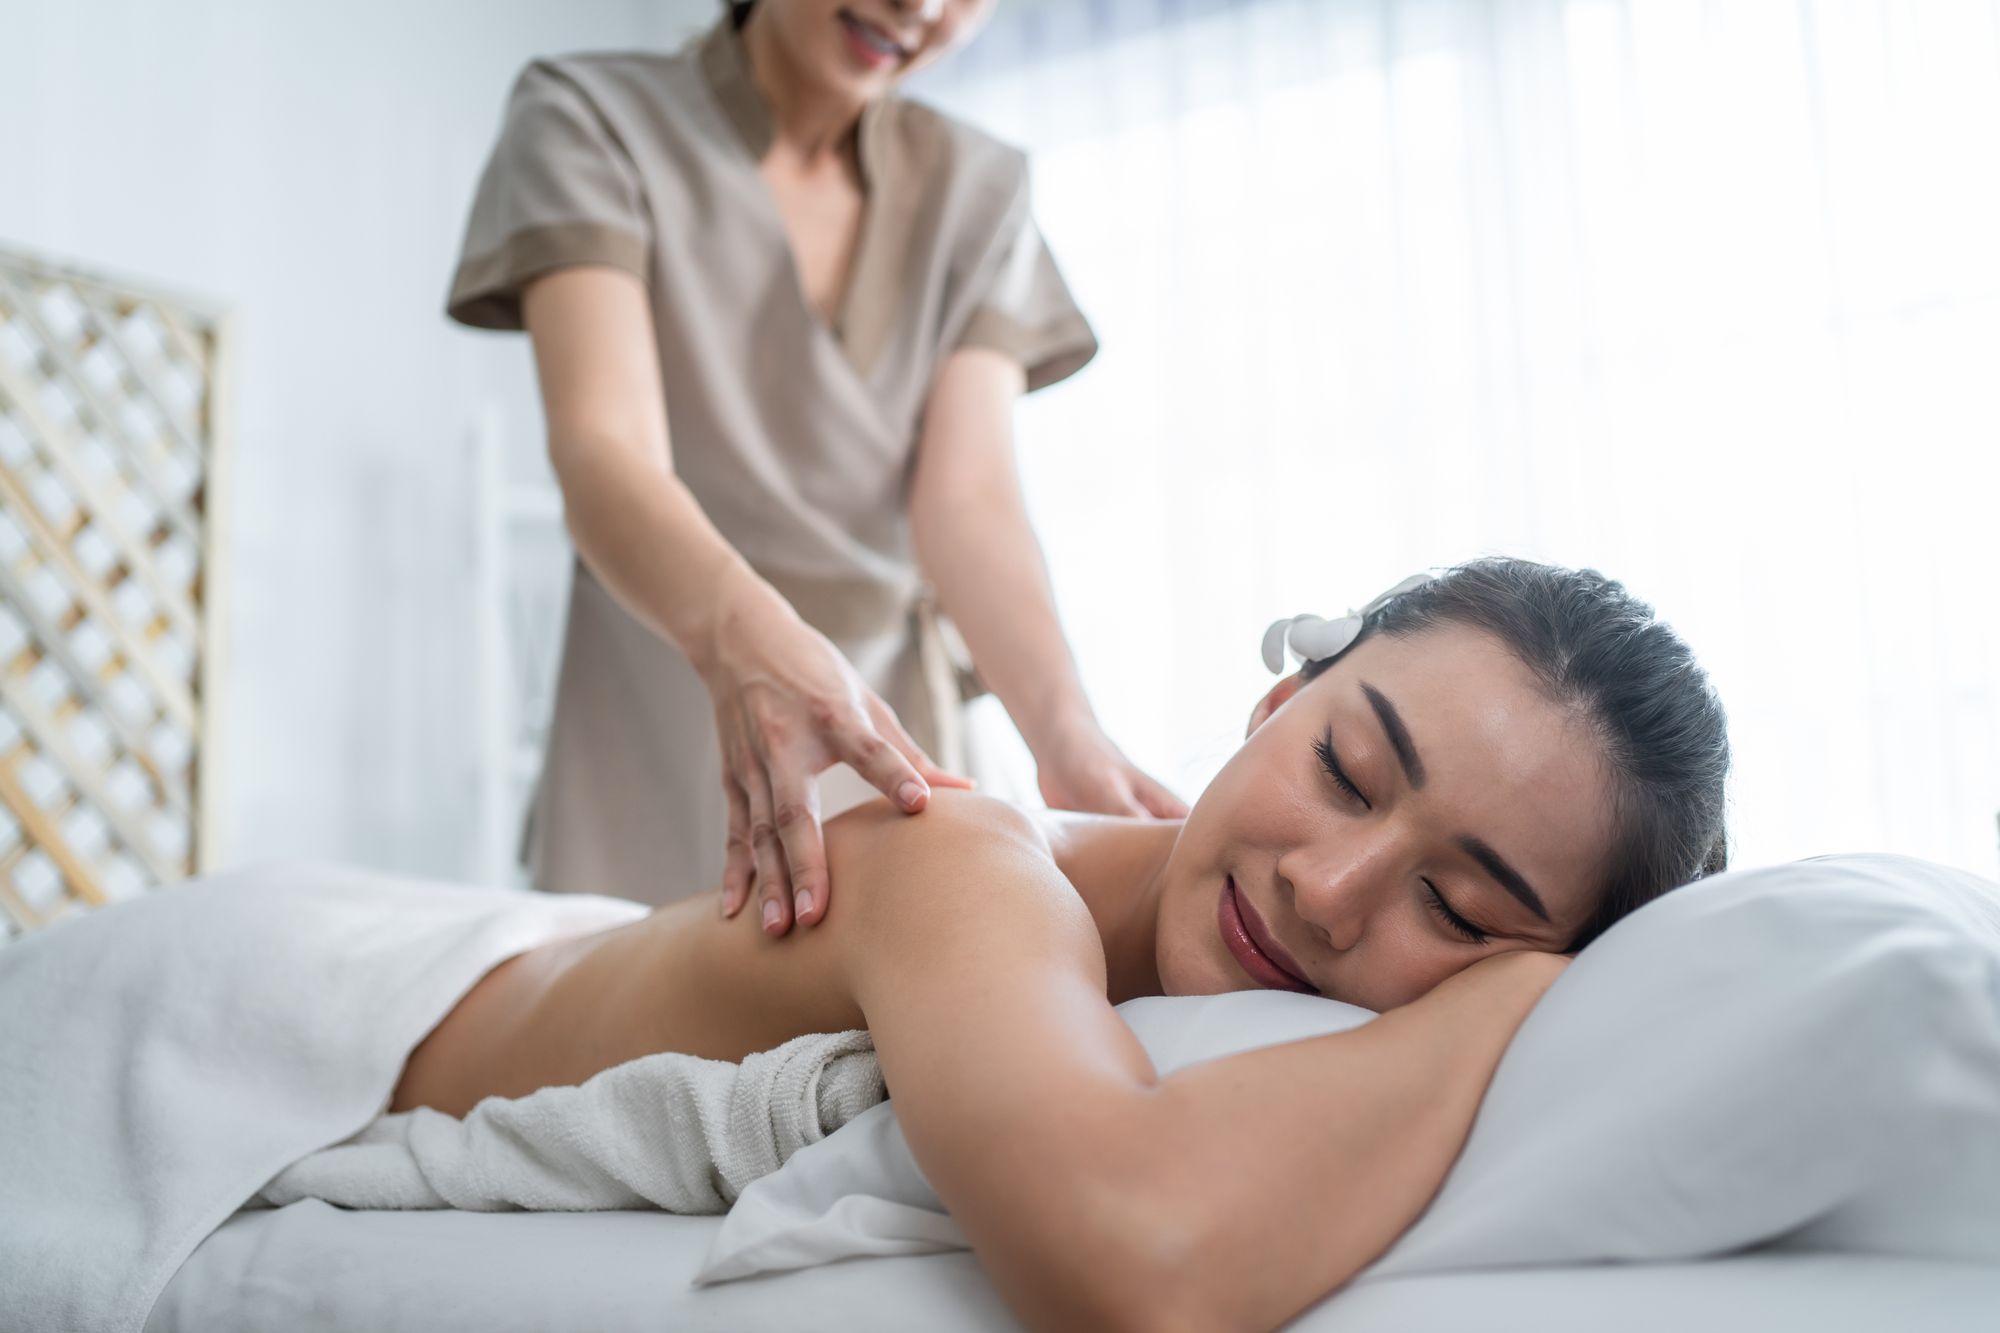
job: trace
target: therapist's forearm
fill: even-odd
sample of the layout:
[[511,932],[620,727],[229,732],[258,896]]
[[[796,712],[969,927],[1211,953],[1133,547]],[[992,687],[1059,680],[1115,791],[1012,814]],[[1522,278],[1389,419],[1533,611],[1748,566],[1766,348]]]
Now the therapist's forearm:
[[583,562],[631,615],[679,647],[699,671],[706,671],[722,622],[745,597],[778,597],[715,527],[686,486],[664,461],[619,441],[579,436],[551,438],[550,451],[564,497],[567,525]]
[[1031,526],[1010,462],[1005,478],[994,477],[985,493],[919,502],[912,511],[918,555],[944,609],[960,630],[984,681],[1000,699],[1032,749],[1041,746],[1063,728],[1091,720],[1091,711],[1059,620],[1045,558]]

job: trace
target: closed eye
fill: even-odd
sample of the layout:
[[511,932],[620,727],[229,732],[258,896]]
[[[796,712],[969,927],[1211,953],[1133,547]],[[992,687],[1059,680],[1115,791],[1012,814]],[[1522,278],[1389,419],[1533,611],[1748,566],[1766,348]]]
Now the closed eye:
[[1479,946],[1485,944],[1489,937],[1487,932],[1455,911],[1431,881],[1424,880],[1427,904],[1453,931],[1469,942]]
[[1322,766],[1342,792],[1371,811],[1373,805],[1343,770],[1333,746],[1330,727],[1314,744],[1313,748]]

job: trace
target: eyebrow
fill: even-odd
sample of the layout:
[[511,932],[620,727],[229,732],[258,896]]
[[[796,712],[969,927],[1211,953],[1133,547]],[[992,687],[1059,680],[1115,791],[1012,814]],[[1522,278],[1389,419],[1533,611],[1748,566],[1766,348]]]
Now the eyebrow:
[[1375,713],[1412,789],[1420,789],[1425,785],[1426,777],[1424,766],[1407,729],[1394,705],[1369,683],[1362,682],[1360,687]]
[[1507,892],[1527,907],[1545,923],[1551,919],[1540,898],[1519,873],[1515,870],[1488,845],[1478,838],[1466,836],[1458,839],[1460,847],[1492,875]]

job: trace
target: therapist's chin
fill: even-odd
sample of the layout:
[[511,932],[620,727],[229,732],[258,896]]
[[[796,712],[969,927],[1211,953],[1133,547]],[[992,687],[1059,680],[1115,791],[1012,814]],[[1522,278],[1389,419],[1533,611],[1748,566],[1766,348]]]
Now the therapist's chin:
[[863,104],[892,94],[904,80],[917,71],[935,64],[947,51],[924,48],[894,64],[877,69],[868,69],[857,64],[843,51],[838,53],[825,72],[825,76],[832,84]]
[[864,107],[892,94],[900,81],[900,75],[870,75],[847,68],[843,68],[825,77],[824,84],[835,95],[855,108]]

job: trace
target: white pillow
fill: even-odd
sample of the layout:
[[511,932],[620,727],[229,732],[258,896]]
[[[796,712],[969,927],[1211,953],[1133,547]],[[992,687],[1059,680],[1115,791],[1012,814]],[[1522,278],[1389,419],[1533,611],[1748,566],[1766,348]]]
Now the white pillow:
[[[2000,987],[2000,886],[1963,872],[1895,856],[1841,856],[1719,876],[1671,893],[1621,922],[1577,959],[1524,1024],[1498,1070],[1464,1151],[1428,1212],[1369,1272],[1395,1274],[1499,1265],[1685,1259],[1761,1243],[2000,1262]],[[965,1241],[917,1170],[888,1103],[874,1108],[747,1189],[725,1221],[696,1280],[705,1283],[856,1257],[964,1248]],[[1313,996],[1257,991],[1133,1001],[1118,1007],[1162,1072],[1237,1051],[1356,1026],[1368,1012]]]

